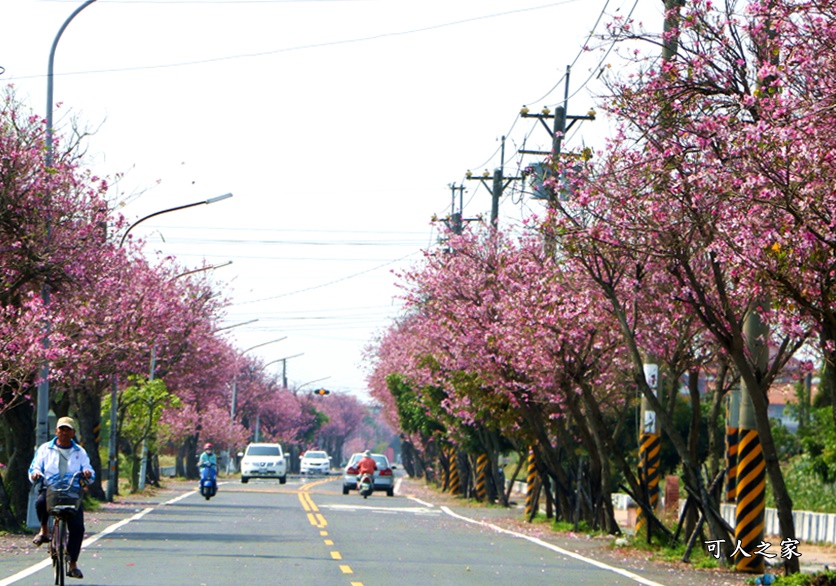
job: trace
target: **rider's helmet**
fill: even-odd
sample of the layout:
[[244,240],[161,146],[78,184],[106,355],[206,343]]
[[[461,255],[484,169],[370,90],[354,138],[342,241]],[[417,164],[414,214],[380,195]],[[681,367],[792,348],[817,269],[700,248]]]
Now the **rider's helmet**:
[[210,443],[206,443],[204,446],[204,451],[209,451],[210,453],[213,449],[213,445]]
[[365,450],[364,452],[364,456],[366,457],[370,457],[371,455],[371,454],[370,450]]

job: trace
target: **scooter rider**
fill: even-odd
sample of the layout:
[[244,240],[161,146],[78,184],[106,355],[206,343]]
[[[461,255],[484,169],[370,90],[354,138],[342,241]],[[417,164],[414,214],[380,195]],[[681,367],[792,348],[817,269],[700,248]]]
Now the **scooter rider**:
[[359,461],[358,466],[358,473],[361,478],[365,473],[372,477],[374,473],[377,469],[376,461],[371,456],[370,450],[366,450],[364,453],[364,457]]
[[202,496],[206,497],[207,500],[215,494],[216,490],[216,484],[215,477],[217,470],[217,457],[214,451],[211,443],[206,443],[199,459],[198,465],[201,471],[200,486],[200,491]]
[[201,454],[199,460],[198,466],[201,468],[208,466],[215,466],[217,469],[217,456],[213,450],[213,445],[210,443],[206,443],[204,446],[204,450]]

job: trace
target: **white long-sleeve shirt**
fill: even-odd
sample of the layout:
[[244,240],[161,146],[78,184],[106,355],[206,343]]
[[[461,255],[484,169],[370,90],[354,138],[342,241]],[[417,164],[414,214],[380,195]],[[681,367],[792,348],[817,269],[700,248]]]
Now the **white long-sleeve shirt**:
[[[65,485],[71,481],[76,473],[88,470],[92,473],[89,480],[94,480],[95,473],[91,466],[89,457],[85,450],[73,440],[70,448],[63,450],[56,445],[57,437],[43,444],[37,450],[29,469],[29,480],[35,483],[34,472],[40,472],[44,480],[44,486],[49,486],[57,484]],[[76,478],[75,485],[80,484]],[[68,452],[67,456],[62,452]]]

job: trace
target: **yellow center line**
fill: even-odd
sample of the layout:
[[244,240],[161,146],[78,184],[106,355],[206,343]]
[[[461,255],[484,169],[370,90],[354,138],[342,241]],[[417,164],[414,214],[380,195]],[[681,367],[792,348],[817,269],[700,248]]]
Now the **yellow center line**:
[[[331,481],[334,479],[328,478],[315,482],[308,483],[297,488],[297,493],[300,503],[307,515],[310,524],[320,529],[320,536],[324,537],[328,537],[328,531],[323,529],[327,526],[327,522],[317,506],[314,502],[309,491],[317,486]],[[343,574],[352,574],[354,573],[350,566],[341,564],[340,569]],[[333,550],[329,552],[332,559],[337,560],[342,560],[342,556],[339,551]],[[330,539],[325,539],[323,543],[327,546],[333,546],[334,542]],[[363,582],[351,582],[351,586],[364,586]]]

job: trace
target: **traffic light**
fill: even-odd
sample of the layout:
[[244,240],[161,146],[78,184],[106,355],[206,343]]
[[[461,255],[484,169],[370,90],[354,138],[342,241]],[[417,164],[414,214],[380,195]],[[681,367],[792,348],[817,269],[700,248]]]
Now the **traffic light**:
[[323,396],[328,395],[330,394],[330,390],[322,388],[319,389],[315,391],[316,396],[317,395]]

